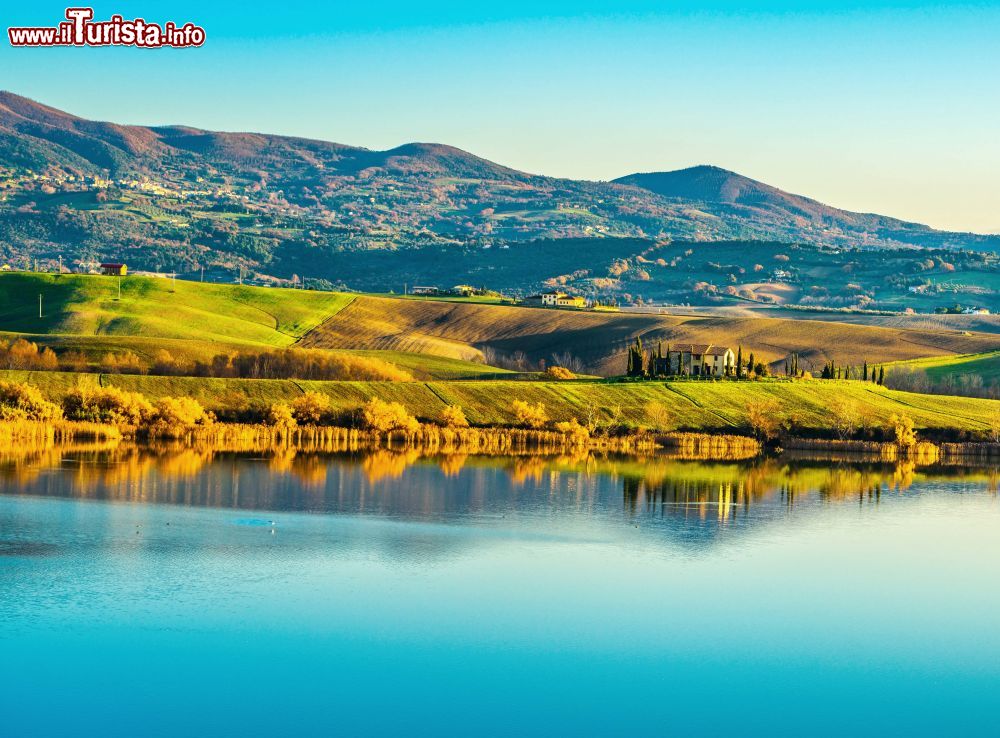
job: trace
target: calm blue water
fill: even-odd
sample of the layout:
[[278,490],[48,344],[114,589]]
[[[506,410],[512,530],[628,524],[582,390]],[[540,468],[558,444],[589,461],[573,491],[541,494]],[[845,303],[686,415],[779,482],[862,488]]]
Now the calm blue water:
[[1000,596],[995,569],[1000,550],[1000,512],[993,473],[793,465],[657,464],[483,461],[405,464],[385,456],[365,460],[307,456],[273,460],[211,454],[49,453],[0,465],[0,730],[3,736],[432,735],[1000,735]]

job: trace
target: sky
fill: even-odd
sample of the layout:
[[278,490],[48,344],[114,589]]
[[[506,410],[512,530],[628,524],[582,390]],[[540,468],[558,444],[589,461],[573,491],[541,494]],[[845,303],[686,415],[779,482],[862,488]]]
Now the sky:
[[[182,123],[203,128],[298,135],[384,150],[409,141],[444,142],[512,167],[551,176],[604,180],[632,173],[714,164],[841,208],[891,215],[949,230],[1000,232],[1000,189],[995,184],[1000,164],[1000,97],[995,90],[1000,74],[1000,3],[902,2],[756,2],[619,0],[615,2],[400,2],[385,0],[346,3],[160,2],[93,2],[97,20],[116,14],[156,22],[194,22],[207,30],[207,42],[198,49],[15,49],[0,40],[0,87],[87,118],[148,125]],[[0,2],[0,25],[54,25],[64,18],[65,1]]]

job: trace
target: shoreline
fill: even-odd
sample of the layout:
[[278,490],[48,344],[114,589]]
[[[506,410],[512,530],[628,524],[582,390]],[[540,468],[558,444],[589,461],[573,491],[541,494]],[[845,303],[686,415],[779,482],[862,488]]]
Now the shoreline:
[[771,447],[750,436],[706,433],[636,433],[616,435],[591,435],[502,427],[451,428],[424,424],[413,430],[371,431],[345,427],[308,425],[287,429],[261,424],[216,423],[161,435],[148,429],[97,423],[61,420],[57,421],[0,421],[0,453],[25,448],[46,448],[69,445],[116,445],[162,446],[180,449],[206,447],[221,451],[267,452],[285,450],[325,453],[384,451],[403,453],[416,452],[422,455],[529,456],[599,454],[711,461],[747,461],[770,458],[840,462],[911,463],[922,465],[969,460],[1000,461],[1000,442],[938,443],[921,440],[908,447],[892,442],[787,437]]

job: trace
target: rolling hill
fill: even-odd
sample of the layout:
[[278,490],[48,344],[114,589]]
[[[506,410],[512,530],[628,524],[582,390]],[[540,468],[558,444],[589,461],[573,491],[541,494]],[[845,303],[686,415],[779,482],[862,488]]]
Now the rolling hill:
[[916,358],[987,352],[1000,348],[1000,336],[949,330],[907,330],[898,328],[772,318],[716,317],[598,313],[424,300],[398,300],[360,295],[346,307],[309,332],[298,342],[301,346],[319,348],[350,348],[362,346],[508,364],[521,352],[529,365],[573,358],[587,372],[608,376],[622,373],[626,347],[639,336],[646,345],[692,342],[739,346],[778,367],[791,352],[799,353],[801,367],[818,369],[831,358],[840,364],[897,361]]
[[581,271],[602,279],[617,261],[633,259],[641,250],[666,241],[805,243],[837,248],[874,247],[996,249],[1000,237],[947,233],[886,217],[842,211],[716,167],[696,167],[679,171],[628,175],[612,182],[574,181],[520,172],[444,144],[408,143],[382,152],[338,143],[256,133],[208,131],[181,125],[148,127],[87,120],[8,92],[0,92],[0,258],[25,267],[37,259],[54,264],[60,255],[67,263],[116,258],[147,270],[189,272],[205,267],[233,275],[241,268],[261,276],[290,280],[294,275],[353,288],[373,289],[369,258],[377,254],[388,270],[423,283],[433,276],[422,264],[427,249],[480,251],[495,246],[574,243],[570,258],[584,241],[592,241],[590,262],[573,268],[572,259],[549,254],[532,275],[512,274],[506,289],[534,289],[546,280]]
[[[817,369],[830,358],[842,364],[952,358],[1000,350],[1000,335],[945,328],[946,323],[923,323],[923,329],[736,315],[668,315],[545,309],[479,303],[195,283],[148,277],[123,278],[120,298],[117,278],[100,276],[0,273],[0,334],[27,336],[58,351],[77,350],[94,356],[128,350],[148,359],[164,348],[177,358],[206,361],[219,352],[293,347],[372,353],[405,369],[418,378],[464,378],[498,373],[495,363],[528,372],[557,359],[587,372],[608,376],[622,373],[625,348],[639,336],[646,344],[694,342],[739,346],[778,367],[791,352],[799,353],[801,367]],[[43,317],[38,316],[38,295],[42,295]]]

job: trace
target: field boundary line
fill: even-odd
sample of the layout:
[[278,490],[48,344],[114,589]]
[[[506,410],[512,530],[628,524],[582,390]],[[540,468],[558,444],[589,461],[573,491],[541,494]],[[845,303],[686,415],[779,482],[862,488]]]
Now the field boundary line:
[[668,382],[661,383],[665,389],[687,400],[700,409],[701,409],[723,421],[726,425],[735,428],[739,425],[712,409],[707,407],[688,395],[675,388]]
[[[346,303],[335,312],[327,316],[313,327],[301,335],[296,338],[292,345],[296,345],[308,336],[320,329],[356,303],[358,296],[353,294]],[[326,348],[324,347],[314,347],[317,348]]]
[[423,382],[424,386],[440,401],[447,407],[449,403],[434,387],[432,387],[430,382]]

